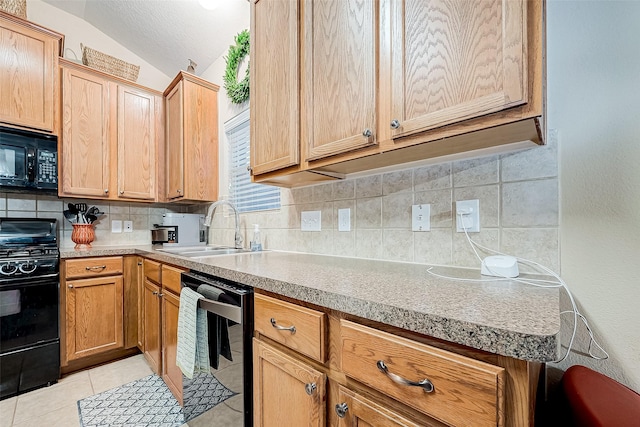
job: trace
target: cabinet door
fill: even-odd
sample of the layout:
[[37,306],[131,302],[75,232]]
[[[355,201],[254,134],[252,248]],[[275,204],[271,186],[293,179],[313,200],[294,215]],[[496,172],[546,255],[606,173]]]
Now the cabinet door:
[[361,0],[321,1],[306,0],[304,7],[304,64],[302,68],[304,101],[303,123],[307,123],[305,138],[308,147],[307,160],[314,160],[375,144],[376,121],[377,59],[377,16],[378,2]]
[[255,0],[251,7],[251,61],[250,98],[251,112],[250,159],[252,175],[256,175],[296,165],[300,163],[300,121],[299,37],[298,25],[300,0],[287,1]]
[[111,350],[123,348],[123,276],[109,276],[104,277],[67,281],[66,298],[66,347],[67,359],[71,360]]
[[396,138],[495,112],[527,102],[526,0],[493,0],[479,1],[457,0],[399,0],[391,2],[392,58],[391,94],[392,98],[392,137]]
[[166,112],[165,128],[166,136],[166,163],[167,185],[167,199],[171,200],[184,197],[184,151],[183,147],[184,143],[183,124],[183,83],[179,82],[165,98]]
[[117,140],[118,158],[118,198],[148,200],[154,200],[156,196],[156,152],[158,124],[156,118],[156,96],[131,87],[118,85],[117,108],[118,132]]
[[144,311],[145,315],[144,324],[144,355],[152,370],[157,374],[161,374],[161,325],[160,321],[161,311],[159,294],[160,292],[160,287],[145,279],[144,288]]
[[61,195],[96,197],[109,197],[110,161],[109,102],[109,82],[93,74],[78,70],[63,67],[63,92],[62,156],[61,160],[62,186]]
[[326,375],[316,370],[300,361],[277,350],[254,338],[253,344],[254,384],[254,425],[258,427],[302,426],[315,427],[325,426],[325,397]]
[[145,315],[144,306],[145,300],[144,283],[143,258],[137,256],[136,284],[137,282],[138,290],[137,294],[138,296],[137,306],[138,312],[138,326],[137,345],[140,350],[144,353],[144,337]]
[[184,93],[183,118],[184,140],[184,164],[183,168],[184,180],[184,194],[186,199],[201,201],[217,201],[218,185],[218,116],[217,91],[198,82],[186,79],[183,86]]
[[162,350],[163,359],[162,366],[162,378],[178,401],[182,406],[182,371],[176,366],[177,346],[177,330],[180,298],[169,291],[163,289],[162,294]]
[[[338,404],[332,409],[336,412],[338,421],[337,427],[419,427],[419,425],[409,420],[397,413],[389,410],[361,396],[356,393],[339,385],[338,398]],[[433,425],[437,425],[435,421]]]
[[3,20],[0,24],[0,81],[0,122],[42,130],[50,132],[54,130],[54,99],[57,70],[57,59],[59,47],[59,39],[30,28]]

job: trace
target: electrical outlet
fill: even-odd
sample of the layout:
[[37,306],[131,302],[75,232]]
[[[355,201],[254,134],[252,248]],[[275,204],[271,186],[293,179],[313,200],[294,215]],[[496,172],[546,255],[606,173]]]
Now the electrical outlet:
[[424,231],[430,231],[430,204],[421,204],[419,205],[412,205],[412,231],[416,232],[417,231],[421,232]]
[[350,221],[350,208],[346,208],[342,209],[338,209],[338,231],[341,232],[347,232],[351,230]]
[[124,232],[128,232],[129,233],[133,231],[133,225],[132,221],[128,220],[123,222],[124,226]]
[[302,211],[301,214],[301,231],[321,231],[321,211]]
[[478,198],[473,200],[456,201],[456,208],[455,212],[456,216],[456,228],[457,232],[462,232],[466,229],[467,232],[480,232],[479,207],[479,202]]
[[111,223],[111,232],[114,233],[122,233],[122,225],[123,225],[121,220],[112,220]]

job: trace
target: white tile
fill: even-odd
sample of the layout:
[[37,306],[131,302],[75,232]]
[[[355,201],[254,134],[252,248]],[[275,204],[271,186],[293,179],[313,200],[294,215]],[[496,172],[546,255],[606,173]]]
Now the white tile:
[[36,209],[36,202],[35,197],[31,195],[27,195],[11,193],[7,195],[7,210],[12,211],[30,211],[34,212]]
[[355,190],[357,198],[364,198],[380,196],[382,195],[382,175],[373,175],[356,179],[356,188]]
[[414,191],[421,191],[430,190],[451,188],[452,184],[451,163],[445,163],[441,164],[433,165],[417,168],[413,170]]
[[79,426],[80,424],[77,402],[60,407],[41,415],[28,419],[29,420],[14,423],[12,427],[33,427],[37,426],[56,427],[66,427]]
[[498,168],[499,163],[497,156],[491,156],[459,161],[453,163],[453,183],[454,187],[458,187],[479,185],[492,184],[497,183],[499,179]]
[[558,180],[554,178],[544,180],[507,183],[502,184],[502,227],[544,227],[557,226],[559,219],[559,201]]
[[94,368],[89,371],[89,377],[95,393],[99,393],[139,379],[152,374],[151,370],[144,359],[143,355],[137,355],[132,357]]
[[14,425],[21,423],[26,423],[23,425],[49,425],[47,424],[41,424],[37,421],[39,418],[59,409],[71,406],[76,407],[76,401],[95,394],[88,379],[86,380],[82,380],[67,382],[63,381],[49,387],[42,388],[18,397],[14,419]]
[[13,397],[0,401],[0,427],[10,427],[12,426],[15,409],[17,401],[17,397]]

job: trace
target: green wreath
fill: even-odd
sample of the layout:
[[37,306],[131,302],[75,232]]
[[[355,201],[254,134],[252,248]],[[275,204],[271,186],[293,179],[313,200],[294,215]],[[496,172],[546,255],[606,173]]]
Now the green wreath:
[[233,103],[240,104],[249,99],[249,70],[248,68],[245,76],[239,83],[237,74],[240,63],[249,52],[249,42],[250,38],[248,30],[244,30],[235,37],[236,44],[230,46],[226,59],[227,65],[224,76],[224,86],[228,96]]

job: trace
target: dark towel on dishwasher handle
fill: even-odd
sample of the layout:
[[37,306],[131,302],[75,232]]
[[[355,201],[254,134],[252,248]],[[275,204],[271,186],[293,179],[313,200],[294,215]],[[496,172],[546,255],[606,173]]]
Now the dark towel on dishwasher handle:
[[[228,325],[228,319],[219,316],[211,312],[207,312],[208,326],[209,354],[210,363],[212,368],[218,369],[219,365],[219,356],[221,355],[230,361],[233,361],[229,339]],[[209,285],[203,284],[198,287],[196,291],[208,299],[221,302],[227,304],[237,305],[234,300],[219,289]]]

